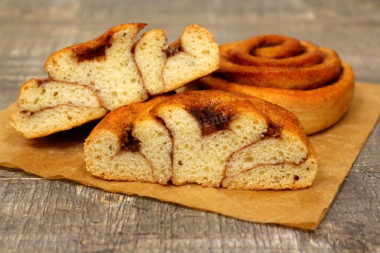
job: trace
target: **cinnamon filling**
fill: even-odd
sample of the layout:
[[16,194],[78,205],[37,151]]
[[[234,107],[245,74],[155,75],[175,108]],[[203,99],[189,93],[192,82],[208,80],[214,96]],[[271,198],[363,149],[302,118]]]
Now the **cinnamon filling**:
[[264,134],[264,138],[268,137],[279,138],[281,136],[282,128],[281,126],[273,124],[274,123],[270,122],[269,121],[267,130]]
[[189,111],[196,119],[202,131],[202,135],[205,136],[221,130],[225,130],[229,129],[229,123],[233,115],[224,113],[220,110],[216,110],[210,106],[206,106],[208,107],[198,108],[194,107],[189,109]]

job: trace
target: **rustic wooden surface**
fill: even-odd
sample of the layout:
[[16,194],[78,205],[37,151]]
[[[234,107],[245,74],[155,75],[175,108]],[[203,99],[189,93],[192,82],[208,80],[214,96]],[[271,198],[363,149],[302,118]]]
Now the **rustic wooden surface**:
[[[314,233],[278,226],[256,224],[141,197],[114,194],[62,180],[56,181],[46,180],[18,171],[0,169],[0,252],[231,252],[316,252],[380,252],[380,126],[378,122],[321,225]],[[353,66],[358,80],[380,84],[380,51],[378,47],[380,39],[380,2],[355,0],[337,1],[304,1],[300,0],[282,1],[205,1],[201,0],[181,1],[84,1],[64,0],[44,1],[0,0],[0,109],[4,108],[17,98],[18,88],[30,77],[45,77],[43,66],[45,60],[53,51],[69,45],[91,39],[117,24],[132,22],[147,22],[150,28],[163,28],[169,31],[168,38],[174,40],[186,25],[197,23],[210,29],[219,43],[270,33],[289,35],[337,50],[343,59]]]

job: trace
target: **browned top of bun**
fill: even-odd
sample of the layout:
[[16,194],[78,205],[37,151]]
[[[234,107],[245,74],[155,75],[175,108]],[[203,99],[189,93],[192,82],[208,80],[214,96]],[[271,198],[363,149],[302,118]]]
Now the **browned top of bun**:
[[255,85],[265,87],[269,87],[304,90],[317,88],[332,82],[340,75],[342,68],[341,60],[336,52],[330,49],[319,47],[309,42],[303,41],[299,41],[293,38],[277,35],[260,35],[246,40],[229,43],[220,46],[220,51],[221,57],[219,73],[231,81],[249,85]]
[[[206,135],[219,130],[228,129],[228,125],[229,121],[240,112],[249,111],[254,111],[265,119],[268,125],[268,129],[264,136],[270,137],[281,138],[282,131],[287,131],[301,137],[304,143],[308,145],[309,150],[313,150],[310,155],[315,156],[313,149],[299,121],[294,114],[276,105],[258,98],[242,94],[228,92],[215,90],[204,90],[200,91],[191,91],[171,96],[159,96],[147,102],[143,103],[134,104],[118,108],[108,115],[95,127],[90,136],[95,135],[100,131],[105,130],[109,131],[118,136],[122,143],[126,136],[126,131],[130,131],[137,116],[143,111],[148,109],[151,116],[160,120],[157,116],[159,110],[166,107],[177,106],[183,108],[196,118],[202,129],[202,133]],[[204,120],[211,120],[213,119],[220,119],[217,123],[204,124]]]

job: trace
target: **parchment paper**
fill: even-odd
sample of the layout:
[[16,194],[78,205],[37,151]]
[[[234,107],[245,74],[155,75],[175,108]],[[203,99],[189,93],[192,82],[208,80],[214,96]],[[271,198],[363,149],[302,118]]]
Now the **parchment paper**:
[[83,142],[91,130],[94,124],[81,127],[44,138],[28,140],[14,130],[9,124],[9,117],[16,109],[15,103],[0,113],[0,165],[13,168],[18,168],[30,173],[49,179],[67,178],[91,186],[101,188],[107,191],[151,197],[157,199],[176,203],[193,208],[210,211],[248,221],[264,223],[273,223],[306,229],[316,229],[334,198],[341,184],[348,173],[352,164],[356,158],[366,139],[378,119],[380,110],[380,86],[359,83],[356,87],[354,101],[349,111],[340,122],[328,130],[310,137],[317,153],[319,166],[319,170],[315,182],[311,187],[302,190],[268,191],[248,191],[206,188],[196,185],[174,186],[163,186],[155,184],[111,181],[107,181],[93,177],[85,169],[83,150]]

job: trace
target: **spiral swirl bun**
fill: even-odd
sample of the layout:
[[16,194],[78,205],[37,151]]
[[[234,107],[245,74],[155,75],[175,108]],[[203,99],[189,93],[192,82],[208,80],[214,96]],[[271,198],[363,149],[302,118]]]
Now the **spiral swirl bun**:
[[301,41],[289,37],[276,35],[261,35],[246,40],[220,45],[220,69],[213,74],[201,79],[201,83],[208,89],[219,89],[256,96],[277,104],[293,112],[300,120],[307,133],[311,134],[322,130],[336,123],[348,109],[353,96],[354,82],[354,74],[349,65],[343,62],[335,51],[317,46],[309,42]]
[[170,96],[159,96],[144,103],[138,103],[118,108],[109,113],[95,128],[85,142],[84,149],[86,168],[92,175],[106,179],[156,183],[166,185],[171,182],[175,185],[194,184],[210,187],[223,187],[233,189],[258,190],[271,189],[300,189],[311,185],[316,175],[318,166],[315,152],[300,123],[292,113],[276,105],[251,96],[214,90],[192,91]]

